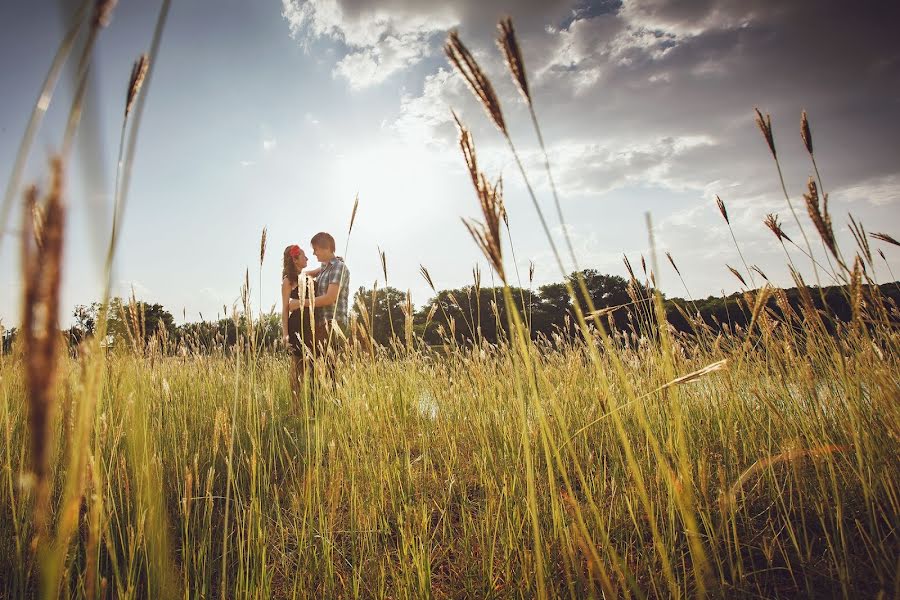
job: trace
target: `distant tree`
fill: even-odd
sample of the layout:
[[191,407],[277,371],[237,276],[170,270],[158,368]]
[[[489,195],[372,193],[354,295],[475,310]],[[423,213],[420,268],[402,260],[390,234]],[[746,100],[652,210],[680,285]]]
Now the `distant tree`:
[[370,334],[376,343],[383,346],[390,345],[393,326],[393,335],[404,340],[404,330],[405,318],[404,309],[407,299],[407,294],[396,288],[391,287],[381,288],[374,291],[374,305],[373,301],[373,290],[360,286],[354,296],[354,304],[352,309],[360,324],[365,323],[359,303],[363,304],[368,315],[371,329]]
[[256,332],[258,343],[261,348],[273,348],[281,341],[281,314],[276,312],[276,313],[265,314],[261,316],[256,326]]
[[[620,276],[603,274],[593,269],[585,269],[581,273],[592,302],[596,309],[606,308],[626,304],[631,301],[627,291],[628,285],[627,280]],[[580,291],[577,279],[577,275],[573,273],[566,277],[576,291]]]
[[[586,310],[588,305],[582,297],[577,273],[573,272],[565,277],[565,282],[546,284],[539,288],[540,303],[538,311],[534,319],[534,329],[546,333],[556,329],[563,329],[568,314],[570,327],[574,327],[576,323],[572,311],[571,297],[565,283],[569,283],[579,299],[582,309]],[[598,309],[630,303],[627,280],[619,276],[603,274],[593,269],[585,269],[581,273],[593,305]]]
[[75,321],[75,325],[82,333],[84,337],[90,336],[94,334],[98,319],[101,306],[97,301],[88,305],[77,305],[74,310],[73,315]]
[[[441,291],[421,307],[416,317],[417,325],[423,330],[428,315],[434,306],[438,307],[433,314],[432,324],[425,333],[425,341],[430,344],[444,343],[438,327],[443,330],[444,336],[452,336],[458,344],[467,344],[477,340],[482,340],[493,343],[508,337],[508,324],[507,307],[504,298],[503,288],[476,288],[472,285],[461,288]],[[511,287],[510,294],[512,301],[524,323],[539,299],[527,290]]]
[[13,346],[17,335],[17,328],[7,329],[0,327],[0,345],[4,354],[11,352]]
[[533,332],[549,335],[555,329],[563,328],[566,315],[570,313],[571,303],[569,294],[564,283],[552,283],[538,287],[539,303],[533,317]]
[[76,347],[84,340],[93,336],[99,319],[100,303],[95,302],[88,305],[77,305],[73,312],[74,324],[64,332],[70,351],[74,352]]
[[125,302],[120,298],[115,298],[111,301],[108,322],[108,329],[109,341],[116,345],[132,345],[136,347],[145,348],[150,341],[159,334],[172,339],[176,332],[173,316],[159,303],[151,304],[143,301]]

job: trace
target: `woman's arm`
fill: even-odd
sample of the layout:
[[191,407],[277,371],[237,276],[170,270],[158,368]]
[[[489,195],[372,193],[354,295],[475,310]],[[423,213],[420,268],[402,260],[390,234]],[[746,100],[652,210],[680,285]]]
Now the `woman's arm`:
[[282,313],[282,338],[286,345],[289,341],[289,334],[288,323],[290,312],[290,304],[291,300],[290,295],[292,287],[287,279],[284,279],[282,285],[282,306],[283,304]]
[[[315,307],[328,306],[336,304],[338,298],[340,287],[336,282],[329,285],[326,294],[314,298],[313,306]],[[296,299],[290,299],[289,303],[289,307],[291,311],[301,308],[300,300]],[[308,308],[310,305],[310,299],[305,299],[302,305],[302,308]]]
[[306,271],[304,271],[304,274],[310,277],[315,277],[319,275],[322,269],[322,267],[321,266],[314,269]]

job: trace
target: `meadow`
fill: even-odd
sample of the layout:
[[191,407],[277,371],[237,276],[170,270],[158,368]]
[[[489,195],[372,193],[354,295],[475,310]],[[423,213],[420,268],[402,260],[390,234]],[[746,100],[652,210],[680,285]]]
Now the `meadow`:
[[[291,397],[286,353],[256,344],[249,277],[243,289],[245,333],[212,349],[142,337],[139,314],[131,312],[130,344],[106,347],[106,296],[96,335],[83,341],[72,358],[58,335],[60,257],[64,233],[64,154],[50,165],[53,184],[44,197],[29,189],[22,238],[24,296],[22,327],[13,349],[0,355],[0,597],[17,598],[685,598],[900,598],[900,412],[898,306],[875,285],[871,239],[899,246],[888,234],[869,234],[853,220],[856,249],[837,245],[825,195],[811,179],[803,200],[821,253],[788,239],[774,215],[768,224],[779,244],[791,243],[816,274],[838,281],[852,311],[841,320],[813,300],[822,291],[793,271],[800,304],[788,302],[786,291],[769,283],[747,286],[752,269],[731,270],[746,288],[742,304],[746,326],[713,325],[685,311],[689,333],[671,327],[654,282],[657,260],[651,237],[651,265],[643,283],[631,273],[632,302],[618,307],[594,306],[576,278],[568,281],[573,329],[550,336],[530,336],[526,313],[506,285],[496,300],[505,307],[501,339],[460,344],[451,334],[438,350],[413,334],[411,311],[390,345],[373,344],[374,316],[360,308],[343,351],[316,359],[317,378],[296,402]],[[479,170],[471,135],[460,122],[460,146],[482,210],[483,222],[467,221],[469,231],[500,280],[506,283],[503,251],[512,238],[499,186]],[[150,54],[137,62],[129,84],[116,207],[124,206],[140,111],[168,5],[165,1]],[[448,56],[509,142],[498,97],[456,34],[450,34]],[[499,41],[511,74],[533,112],[525,71],[510,21],[503,21]],[[758,125],[781,175],[770,118],[757,111]],[[613,308],[628,312],[627,330],[612,327]],[[804,113],[800,129],[814,166],[811,132]],[[106,273],[117,244],[114,221]],[[336,364],[332,385],[324,362]],[[804,232],[787,192],[788,208]]]
[[[785,322],[762,316],[760,335],[749,345],[741,335],[706,336],[676,344],[667,352],[646,343],[595,354],[584,340],[555,346],[456,348],[444,356],[417,349],[395,358],[353,352],[338,370],[338,385],[299,407],[291,403],[285,357],[244,353],[181,357],[126,354],[108,357],[90,434],[81,493],[65,499],[66,458],[75,443],[86,359],[61,365],[59,409],[54,426],[52,521],[72,518],[71,539],[62,552],[60,580],[66,597],[576,597],[798,597],[897,597],[898,448],[897,337],[893,329],[847,326],[838,337],[822,334],[812,314]],[[34,493],[22,476],[28,469],[28,411],[21,356],[4,356],[0,365],[3,425],[0,548],[4,594],[13,598],[33,595],[39,571],[34,552]],[[667,387],[673,373],[699,373]]]

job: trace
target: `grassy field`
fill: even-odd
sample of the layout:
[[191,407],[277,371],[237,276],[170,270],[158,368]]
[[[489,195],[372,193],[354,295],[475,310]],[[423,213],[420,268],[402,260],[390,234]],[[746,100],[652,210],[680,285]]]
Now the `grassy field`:
[[[84,360],[63,363],[52,460],[55,477],[51,522],[70,516],[76,522],[60,563],[65,595],[119,597],[345,597],[688,597],[704,592],[720,597],[897,597],[900,548],[896,528],[900,516],[898,338],[893,328],[847,325],[837,337],[822,334],[812,314],[784,322],[763,313],[755,337],[702,335],[692,340],[674,340],[668,354],[654,344],[610,340],[611,353],[585,343],[456,349],[443,358],[418,350],[390,359],[353,353],[338,370],[338,385],[299,407],[291,405],[285,357],[247,353],[179,358],[125,354],[108,359],[89,440],[83,492],[61,506],[67,470],[58,462],[69,453],[80,408]],[[27,403],[19,355],[0,362],[0,414],[4,435],[0,449],[0,543],[2,592],[11,598],[30,594],[37,587],[33,491],[27,480]],[[672,371],[682,376],[714,363],[712,371],[669,386]]]
[[[47,195],[28,188],[21,232],[23,319],[13,352],[0,354],[0,598],[688,598],[900,598],[900,344],[898,307],[873,285],[875,266],[868,238],[900,246],[889,234],[869,234],[851,219],[857,249],[838,248],[804,113],[800,130],[819,182],[809,181],[803,203],[824,250],[814,252],[785,187],[785,199],[802,239],[788,239],[774,214],[765,221],[790,261],[801,303],[790,304],[782,289],[754,285],[750,267],[732,271],[743,285],[747,327],[715,327],[685,314],[694,332],[679,334],[667,323],[655,285],[656,253],[649,224],[652,268],[643,284],[632,278],[631,329],[608,335],[608,311],[596,310],[570,286],[576,335],[533,340],[525,329],[508,286],[503,289],[508,315],[505,342],[461,347],[451,340],[440,354],[414,338],[408,322],[394,348],[366,349],[367,316],[336,364],[334,385],[327,384],[323,362],[316,363],[321,384],[292,400],[287,355],[260,349],[246,338],[211,352],[163,352],[159,341],[105,348],[108,287],[95,334],[70,358],[58,333],[65,215],[65,170],[84,97],[75,95],[61,155],[52,160]],[[165,0],[150,49],[136,64],[129,83],[117,172],[113,225],[104,272],[109,282],[143,104],[170,2]],[[505,282],[503,248],[513,246],[500,185],[479,170],[470,133],[459,121],[461,149],[481,207],[483,222],[465,222],[500,281]],[[528,185],[493,88],[455,32],[446,46],[449,59],[468,83],[507,143]],[[4,227],[36,132],[79,25],[60,47],[22,142],[0,215]],[[817,308],[793,261],[802,253],[805,267],[842,285],[852,312],[847,322]],[[511,22],[501,21],[499,44],[544,147]],[[93,42],[115,2],[99,2],[95,18],[84,8],[78,17],[92,31],[81,60],[88,65]],[[770,119],[757,111],[757,122],[781,176]],[[528,189],[561,270],[560,256],[530,184]],[[243,294],[245,324],[253,322],[248,273]],[[559,222],[565,221],[554,191]]]

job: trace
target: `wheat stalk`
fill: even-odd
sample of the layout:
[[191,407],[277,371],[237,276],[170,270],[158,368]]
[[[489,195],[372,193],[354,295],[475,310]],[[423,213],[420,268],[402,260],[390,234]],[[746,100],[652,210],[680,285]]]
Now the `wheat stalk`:
[[874,269],[874,263],[868,238],[864,227],[862,223],[855,220],[852,214],[848,214],[850,227],[850,230],[857,244],[857,246],[862,253],[869,265]]
[[444,47],[446,55],[455,68],[461,73],[473,93],[479,100],[491,121],[505,135],[508,134],[499,101],[491,83],[478,64],[474,57],[459,38],[457,31],[453,30],[449,33],[447,42]]
[[807,183],[808,192],[803,195],[809,216],[821,238],[840,266],[847,270],[840,256],[834,235],[831,217],[828,211],[828,198],[827,194],[823,195],[821,207],[819,201],[818,189],[814,180],[810,177]]
[[[349,239],[356,217],[359,204],[359,194],[357,193],[355,197],[348,229],[348,239],[347,243],[349,243]],[[345,247],[345,256],[346,254],[346,245]]]
[[118,0],[97,0],[95,8],[93,23],[95,28],[107,28],[111,21],[112,13],[118,2]]
[[57,156],[51,159],[51,187],[44,202],[45,212],[41,250],[35,247],[32,212],[38,201],[38,189],[32,185],[26,193],[21,251],[23,286],[22,342],[25,359],[25,381],[29,404],[28,414],[31,443],[31,467],[37,491],[34,513],[35,527],[39,548],[43,549],[49,535],[51,482],[49,474],[51,446],[49,427],[55,407],[58,363],[58,345],[60,290],[65,228],[65,214],[63,196],[64,167],[61,157]]
[[813,146],[811,133],[807,113],[804,109],[801,114],[801,138],[808,153],[812,156],[813,154]]
[[790,237],[784,232],[779,222],[778,215],[770,213],[766,215],[764,223],[773,233],[779,241],[786,240],[793,242]]
[[126,95],[125,116],[127,117],[131,112],[145,80],[149,67],[149,58],[145,52],[134,62]]
[[726,266],[731,273],[741,282],[741,284],[747,287],[746,281],[745,281],[740,272],[735,269],[729,265],[726,264]]
[[777,160],[777,154],[774,139],[771,117],[769,114],[763,115],[759,109],[755,107],[756,117],[756,123],[768,145],[773,158]]
[[734,244],[737,250],[745,269],[749,276],[754,287],[757,287],[751,271],[744,257],[733,230],[731,226],[729,217],[724,203],[720,197],[716,194],[716,201],[718,208],[726,223],[732,238]]
[[874,232],[869,234],[871,238],[896,246],[900,246],[900,242],[888,234],[884,233]]
[[496,270],[502,281],[506,284],[506,277],[503,265],[499,226],[505,211],[502,200],[502,179],[492,186],[483,173],[479,171],[476,152],[470,131],[462,124],[454,111],[452,115],[459,129],[459,145],[481,206],[484,223],[472,220],[462,219],[463,223],[492,266]]
[[769,114],[763,115],[759,109],[755,107],[756,119],[756,123],[762,134],[769,148],[774,160],[781,187],[786,201],[804,240],[807,250],[807,254],[813,262],[813,266],[814,274],[818,284],[818,272],[809,240],[802,226],[786,188],[783,174],[780,163],[777,156],[771,119]]

